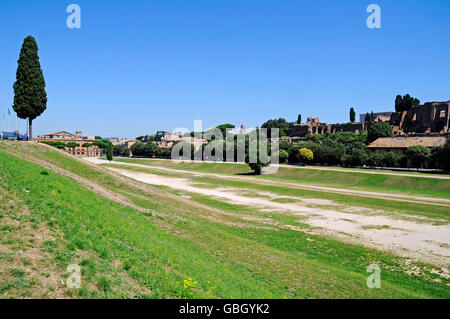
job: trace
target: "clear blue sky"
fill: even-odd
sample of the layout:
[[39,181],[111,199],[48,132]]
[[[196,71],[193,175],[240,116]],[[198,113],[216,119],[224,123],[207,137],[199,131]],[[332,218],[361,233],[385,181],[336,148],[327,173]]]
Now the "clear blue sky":
[[[248,127],[260,125],[267,119],[282,117],[294,122],[299,112],[303,117],[318,116],[322,121],[331,123],[348,121],[349,108],[353,105],[358,113],[392,110],[395,95],[409,93],[423,101],[450,100],[450,0],[373,0],[369,1],[351,0],[291,0],[176,0],[141,1],[45,0],[0,0],[0,117],[12,104],[17,61],[23,39],[32,34],[38,42],[40,59],[46,81],[48,98],[47,111],[33,123],[35,135],[60,130],[80,130],[89,135],[134,137],[161,129],[171,130],[177,127],[192,129],[194,119],[202,119],[206,128],[223,123],[244,124]],[[82,12],[82,29],[68,29],[66,25],[66,6],[72,3],[80,5]],[[382,29],[368,29],[366,8],[371,2],[381,6]]]

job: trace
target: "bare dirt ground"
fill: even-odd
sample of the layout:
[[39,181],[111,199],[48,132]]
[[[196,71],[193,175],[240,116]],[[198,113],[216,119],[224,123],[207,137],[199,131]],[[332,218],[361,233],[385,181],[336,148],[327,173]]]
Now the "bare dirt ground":
[[[421,204],[427,204],[450,207],[450,199],[420,196],[414,196],[399,194],[365,191],[360,190],[339,188],[313,185],[300,183],[295,183],[275,181],[265,179],[263,180],[249,176],[232,176],[221,174],[188,171],[168,168],[164,167],[130,163],[116,162],[112,162],[109,164],[120,165],[125,165],[143,168],[147,168],[176,173],[181,173],[193,176],[198,176],[218,178],[235,181],[242,181],[265,185],[271,185],[306,190],[312,190],[324,192],[328,192],[340,194],[382,199],[387,199],[391,200]],[[98,164],[106,164],[106,161],[96,158],[84,158],[88,162]]]
[[[402,256],[447,267],[450,263],[450,225],[434,225],[435,219],[416,217],[415,220],[409,216],[404,219],[398,216],[394,218],[380,211],[372,212],[368,209],[363,210],[351,207],[343,211],[333,207],[333,202],[319,199],[297,199],[297,201],[284,203],[271,200],[280,196],[266,192],[260,192],[257,197],[242,196],[242,189],[226,188],[217,188],[211,189],[197,186],[189,177],[193,175],[203,175],[207,173],[198,173],[186,172],[187,178],[170,177],[121,169],[119,165],[149,167],[145,165],[122,163],[115,162],[119,167],[108,167],[108,169],[139,181],[153,185],[163,185],[177,190],[204,195],[228,202],[251,207],[258,211],[291,214],[298,216],[302,223],[310,225],[312,233],[323,234],[335,237],[342,240],[388,251],[392,251]],[[91,158],[90,162],[105,164],[105,161]],[[310,204],[325,205],[332,208],[310,207]],[[166,171],[183,172],[179,170],[162,169]],[[281,225],[287,228],[296,229],[290,225]],[[366,197],[372,197],[373,192],[362,192],[370,194]],[[384,194],[380,197],[386,198],[389,194]],[[244,180],[248,181],[252,177],[245,177]],[[405,194],[403,200],[409,201]],[[391,195],[393,199],[397,199],[396,195]],[[217,176],[223,179],[223,174]],[[342,190],[335,189],[340,193]],[[326,188],[328,192],[330,188]]]

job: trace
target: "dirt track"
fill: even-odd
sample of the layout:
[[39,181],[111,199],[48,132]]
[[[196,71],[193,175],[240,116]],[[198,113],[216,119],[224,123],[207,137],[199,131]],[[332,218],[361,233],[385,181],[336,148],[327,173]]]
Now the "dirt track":
[[[305,223],[313,227],[310,232],[329,235],[351,242],[385,250],[393,251],[400,255],[428,262],[432,261],[437,264],[448,266],[450,262],[450,225],[433,225],[431,221],[419,218],[414,221],[409,218],[402,219],[400,215],[395,219],[378,211],[371,214],[367,208],[364,212],[353,209],[345,211],[334,209],[332,201],[326,201],[327,206],[332,206],[326,209],[308,206],[306,200],[299,199],[295,202],[287,203],[274,202],[270,199],[281,197],[267,192],[260,193],[261,197],[254,198],[240,195],[240,190],[231,187],[211,189],[199,187],[188,177],[193,175],[208,176],[216,176],[216,174],[196,173],[164,168],[157,168],[165,171],[186,173],[186,178],[169,177],[123,169],[119,166],[129,166],[146,167],[146,165],[121,163],[116,166],[107,168],[123,175],[151,185],[163,185],[178,190],[205,195],[235,204],[249,206],[258,211],[269,211],[275,213],[285,213],[297,215]],[[89,161],[101,164],[107,164],[102,160],[89,159]],[[321,202],[320,199],[307,199],[308,203]],[[252,181],[256,179],[236,177],[240,180]],[[281,227],[296,229],[287,224]],[[390,194],[383,194],[383,198]],[[217,177],[223,178],[222,174]]]
[[[118,162],[111,162],[111,164],[118,165],[125,165],[143,168],[147,168],[169,172],[187,174],[193,176],[198,176],[218,178],[234,181],[239,181],[250,182],[262,185],[269,185],[285,187],[304,190],[334,193],[340,194],[382,199],[387,199],[396,201],[423,204],[442,206],[446,207],[450,207],[450,199],[419,196],[414,196],[399,194],[377,192],[338,188],[297,183],[283,182],[264,179],[264,180],[249,176],[233,176],[220,174],[197,172],[174,169],[163,167],[139,164]],[[85,158],[86,161],[97,164],[106,164],[106,161],[96,158]]]

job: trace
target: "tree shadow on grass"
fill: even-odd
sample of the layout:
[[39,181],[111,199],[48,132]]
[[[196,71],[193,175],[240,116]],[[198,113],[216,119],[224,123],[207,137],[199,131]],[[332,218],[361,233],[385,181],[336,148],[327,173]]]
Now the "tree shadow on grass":
[[238,173],[235,175],[246,176],[261,176],[259,175],[254,172],[248,172],[246,173]]

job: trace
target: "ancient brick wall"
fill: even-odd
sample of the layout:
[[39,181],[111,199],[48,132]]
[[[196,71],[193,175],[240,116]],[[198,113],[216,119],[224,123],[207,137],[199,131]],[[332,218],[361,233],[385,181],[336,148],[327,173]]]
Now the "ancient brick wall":
[[394,133],[399,135],[403,134],[420,133],[449,133],[449,123],[450,101],[446,102],[429,102],[413,108],[408,111],[394,113],[391,117],[390,123],[394,129]]

